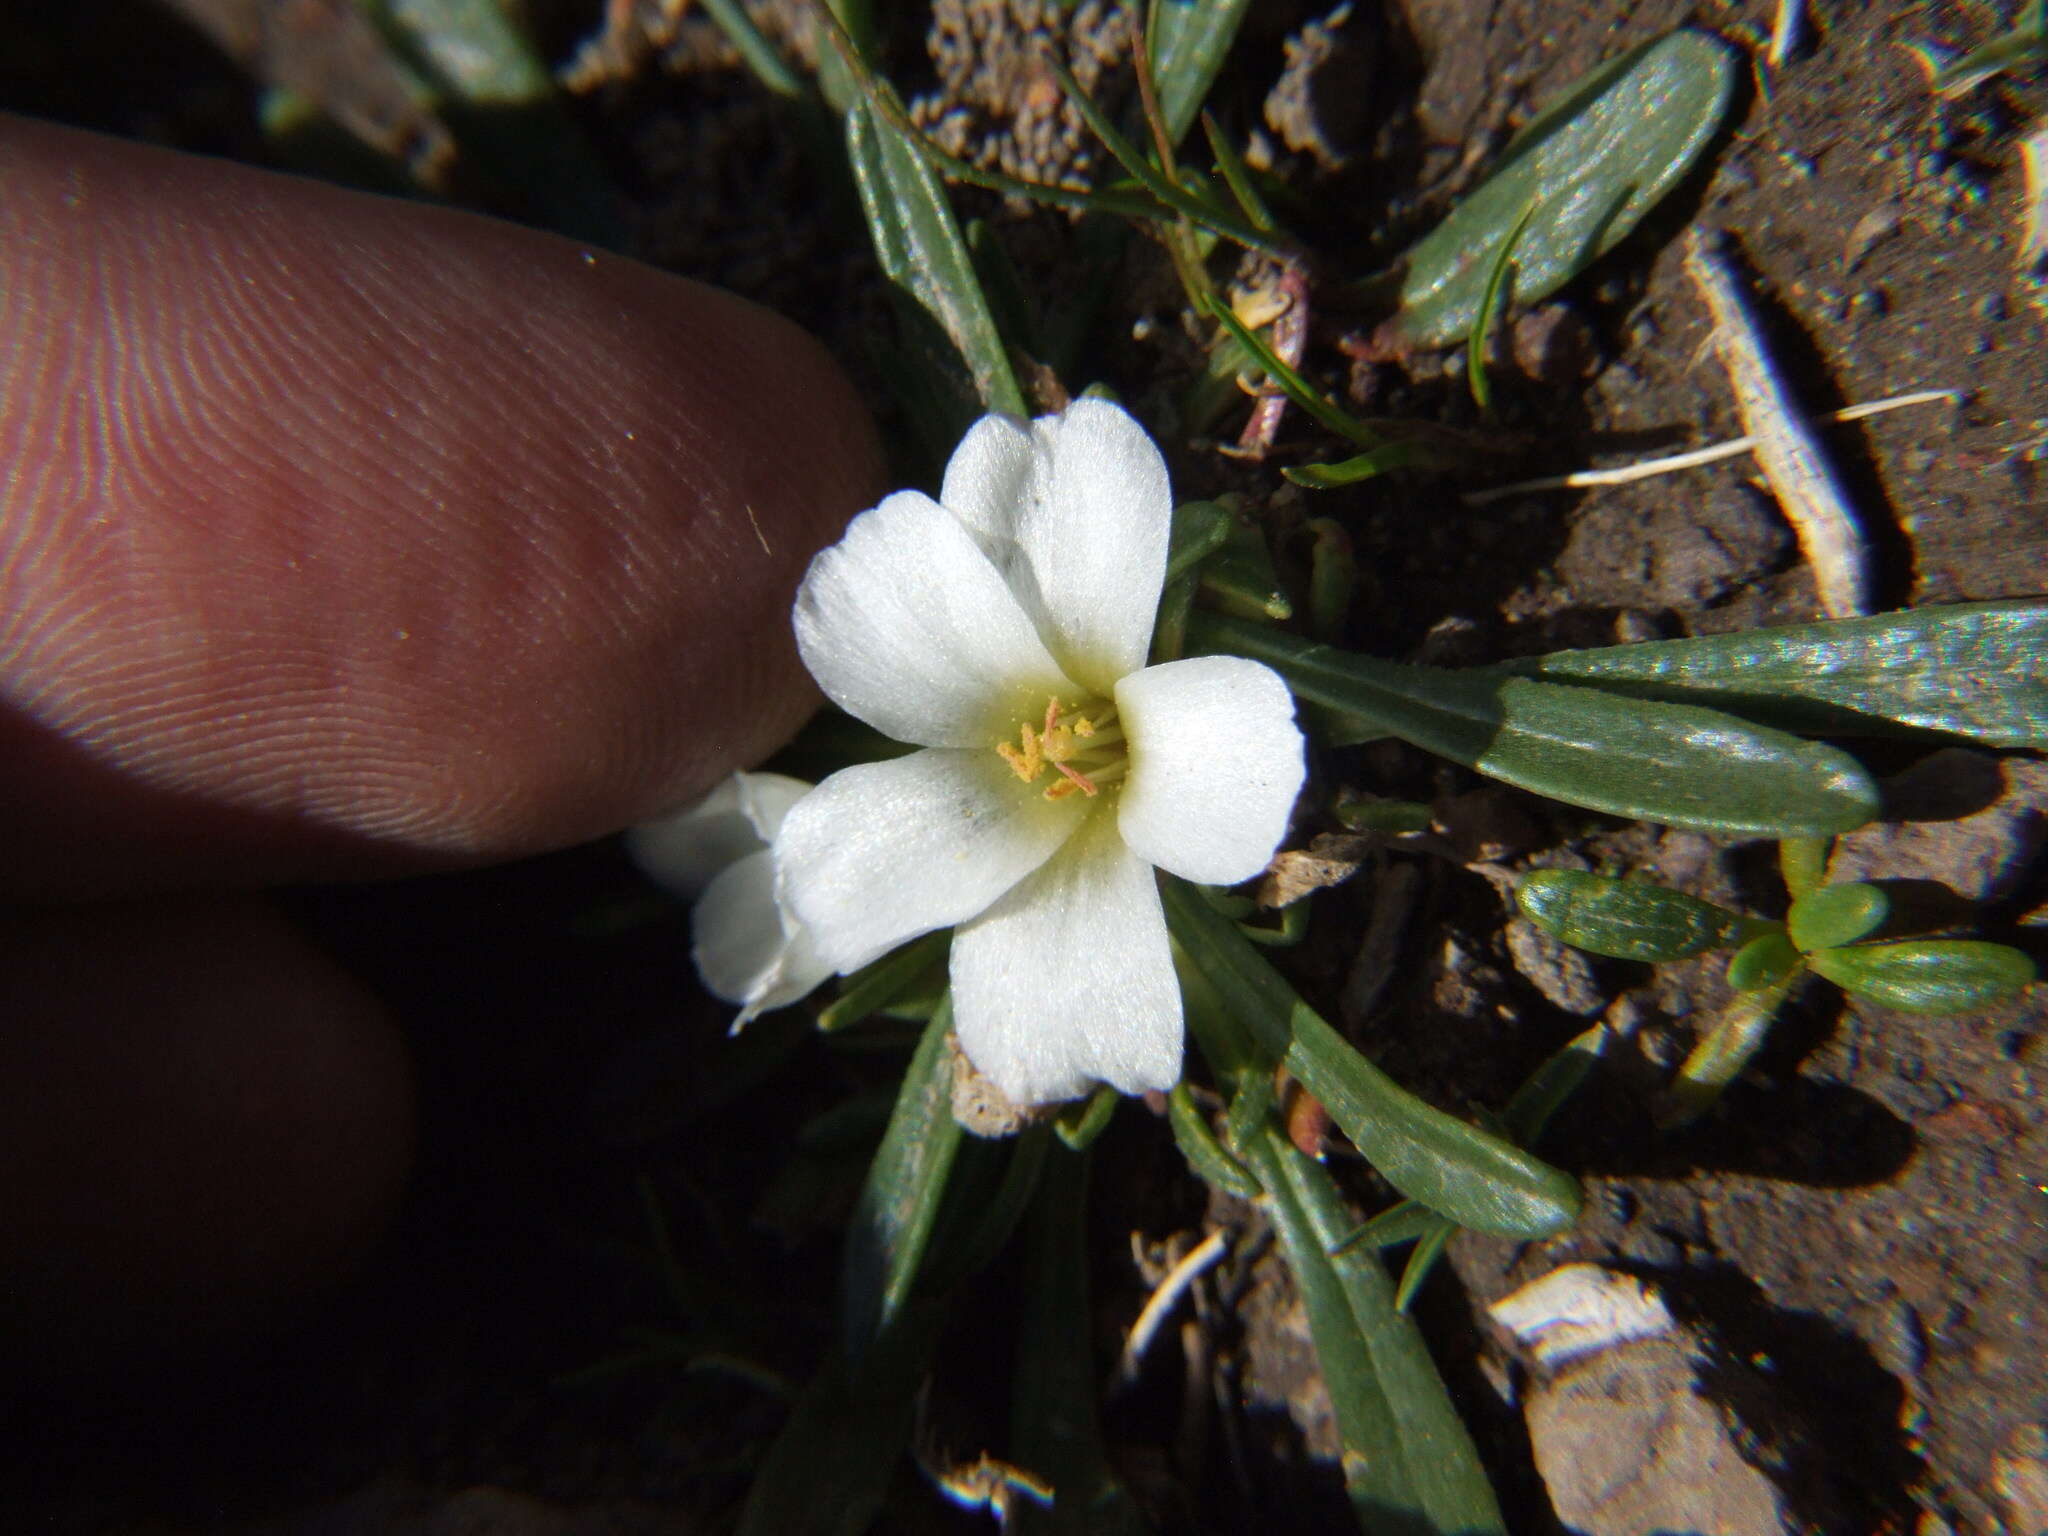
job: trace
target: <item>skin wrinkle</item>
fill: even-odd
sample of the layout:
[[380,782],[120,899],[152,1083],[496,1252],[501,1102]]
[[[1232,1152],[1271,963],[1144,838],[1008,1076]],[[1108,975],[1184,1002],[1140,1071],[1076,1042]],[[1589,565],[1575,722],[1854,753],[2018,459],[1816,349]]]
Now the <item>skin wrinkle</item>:
[[[233,807],[463,858],[578,841],[692,794],[729,765],[767,752],[809,707],[776,585],[792,593],[808,554],[873,494],[878,458],[858,400],[811,345],[731,298],[504,226],[146,152],[43,126],[0,122],[0,337],[11,386],[0,398],[0,596],[0,690],[13,707],[127,777]],[[791,402],[815,429],[790,453]],[[50,162],[62,162],[78,198],[66,207]],[[742,508],[753,506],[774,551],[766,557]],[[156,214],[174,177],[179,217]],[[0,797],[25,794],[0,762]]]

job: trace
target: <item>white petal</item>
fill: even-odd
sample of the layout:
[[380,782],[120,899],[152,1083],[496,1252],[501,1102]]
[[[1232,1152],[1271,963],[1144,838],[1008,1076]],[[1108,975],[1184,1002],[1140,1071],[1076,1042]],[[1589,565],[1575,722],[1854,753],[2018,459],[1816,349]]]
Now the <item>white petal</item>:
[[1173,507],[1166,466],[1156,445],[1132,416],[1108,402],[1084,399],[1033,426],[1050,467],[1019,514],[1016,537],[1028,569],[1009,572],[1021,600],[1036,619],[1052,653],[1076,680],[1106,696],[1117,680],[1145,664],[1164,577]]
[[927,496],[904,491],[854,519],[842,540],[815,557],[797,596],[793,621],[802,658],[822,689],[842,708],[895,739],[929,746],[986,747],[1013,734],[1015,721],[1043,710],[1045,699],[1075,694],[1002,577],[960,522]]
[[736,861],[710,883],[693,911],[693,959],[706,988],[726,1001],[744,1005],[735,1029],[760,1014],[799,1000],[832,974],[832,969],[817,956],[804,930],[781,911],[774,898],[774,863],[765,848]]
[[1264,870],[1284,834],[1304,777],[1304,751],[1290,692],[1277,674],[1262,664],[1238,657],[1210,656],[1165,663],[1124,678],[1114,695],[1129,746],[1130,766],[1118,809],[1119,827],[1127,844],[1151,863],[1192,881],[1231,885]]
[[805,781],[773,773],[735,773],[698,801],[666,815],[626,830],[624,848],[635,865],[654,882],[684,899],[695,899],[715,876],[740,857],[768,846],[786,810],[812,788]]
[[1005,569],[1013,557],[1018,516],[1022,508],[1043,490],[1033,491],[1034,476],[1042,480],[1049,466],[1031,424],[1013,416],[987,415],[966,433],[947,464],[939,501],[962,522],[999,569]]
[[1100,1080],[1128,1093],[1170,1088],[1180,1077],[1183,1014],[1155,877],[1150,867],[1124,846],[1110,815],[1092,815],[1086,826],[1045,866],[955,935],[950,959],[957,1035],[968,1059],[1015,1103],[1032,1104],[1079,1097]]
[[1040,786],[1021,783],[993,751],[934,748],[885,762],[855,766],[830,777],[792,809],[774,845],[779,897],[790,914],[808,929],[819,954],[841,972],[851,971],[907,939],[973,918],[1048,859],[1084,818],[1078,796],[1048,803]]

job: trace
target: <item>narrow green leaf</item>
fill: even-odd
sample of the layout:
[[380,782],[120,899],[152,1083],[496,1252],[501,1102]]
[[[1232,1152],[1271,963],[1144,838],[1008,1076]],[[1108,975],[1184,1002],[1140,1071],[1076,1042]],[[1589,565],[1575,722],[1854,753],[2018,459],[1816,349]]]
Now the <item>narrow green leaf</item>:
[[1786,934],[1775,929],[1754,937],[1731,958],[1726,974],[1727,983],[1737,991],[1746,992],[1773,986],[1787,979],[1801,968],[1804,959]]
[[1998,74],[2009,70],[2024,69],[2048,60],[2048,36],[2023,21],[2012,29],[1966,53],[1936,73],[1930,81],[1930,88],[1938,95],[1953,97],[1963,95]]
[[1971,1013],[2015,994],[2037,977],[2034,962],[2022,950],[1978,940],[1920,940],[1823,950],[1809,957],[1810,967],[1855,996],[1904,1011],[1940,1015]]
[[1614,1032],[1603,1020],[1588,1028],[1544,1060],[1511,1097],[1501,1116],[1503,1130],[1518,1146],[1535,1147],[1553,1116],[1590,1075],[1614,1037]]
[[1412,346],[1447,345],[1470,334],[1478,315],[1487,279],[1522,210],[1538,208],[1521,239],[1516,278],[1517,296],[1526,303],[1547,297],[1626,236],[1655,204],[1682,179],[1720,128],[1739,72],[1729,47],[1701,31],[1680,30],[1607,64],[1572,89],[1517,138],[1498,167],[1407,255],[1395,330]]
[[1787,915],[1787,932],[1794,947],[1807,954],[1859,941],[1880,929],[1890,914],[1891,904],[1882,886],[1866,882],[1849,882],[1821,887],[1795,899]]
[[1152,8],[1146,36],[1160,108],[1172,142],[1178,144],[1192,124],[1224,61],[1251,0],[1160,0]]
[[1361,1243],[1376,1249],[1384,1249],[1415,1241],[1447,1219],[1428,1207],[1408,1198],[1378,1213],[1347,1235],[1331,1252],[1336,1253]]
[[1831,838],[1795,838],[1781,840],[1779,847],[1779,865],[1781,876],[1790,895],[1796,900],[1824,883],[1832,844]]
[[1874,818],[1879,808],[1877,788],[1862,767],[1842,752],[1706,708],[1633,699],[1486,670],[1455,671],[1403,665],[1364,657],[1221,615],[1197,613],[1189,621],[1189,649],[1247,656],[1275,667],[1300,699],[1357,717],[1432,752],[1533,792],[1596,810],[1700,831],[1795,836],[1848,831]]
[[1206,1120],[1183,1080],[1168,1096],[1169,1122],[1177,1144],[1195,1174],[1209,1184],[1244,1199],[1255,1199],[1260,1192],[1257,1182],[1236,1158],[1226,1151],[1213,1135]]
[[944,1304],[925,1298],[909,1305],[874,1339],[857,1373],[836,1349],[806,1389],[756,1471],[737,1536],[863,1536],[879,1513],[912,1430],[916,1394],[934,1356],[946,1312]]
[[1029,413],[939,178],[918,147],[877,116],[868,105],[858,103],[846,111],[847,150],[879,263],[886,277],[913,307],[935,324],[971,378],[979,406],[962,414],[977,415],[983,410],[1025,415]]
[[1102,1438],[1097,1405],[1101,1373],[1092,1355],[1085,1214],[1089,1163],[1083,1155],[1054,1149],[1025,1227],[1023,1298],[1011,1413],[1011,1443],[1016,1464],[1053,1486],[1051,1507],[1020,1501],[1014,1512],[1014,1529],[1020,1533],[1072,1533],[1076,1536],[1142,1536],[1147,1527],[1112,1469]]
[[1393,445],[1383,443],[1380,435],[1330,402],[1252,330],[1242,322],[1228,304],[1213,295],[1204,296],[1203,307],[1295,405],[1332,432],[1374,452]]
[[703,9],[740,55],[741,61],[770,92],[792,103],[812,99],[809,87],[799,72],[782,57],[756,26],[740,0],[702,0]]
[[1084,1152],[1110,1123],[1121,1096],[1117,1090],[1104,1083],[1085,1100],[1062,1110],[1054,1120],[1054,1129],[1061,1143],[1071,1152]]
[[1491,388],[1486,365],[1487,342],[1496,316],[1503,302],[1515,247],[1536,212],[1537,205],[1532,201],[1524,210],[1500,245],[1486,282],[1467,346],[1467,374],[1472,397],[1482,412],[1490,410]]
[[1505,1141],[1422,1102],[1364,1059],[1303,1001],[1228,919],[1212,911],[1196,887],[1170,877],[1162,883],[1170,927],[1188,964],[1213,988],[1222,1005],[1328,1109],[1333,1120],[1396,1189],[1477,1230],[1527,1237],[1559,1231],[1575,1218],[1582,1198],[1574,1179]]
[[1231,520],[1222,546],[1203,563],[1196,582],[1199,593],[1225,612],[1253,621],[1284,621],[1292,616],[1292,604],[1282,585],[1262,528]]
[[1420,1236],[1404,1267],[1394,1298],[1395,1310],[1407,1315],[1414,1297],[1442,1256],[1456,1230],[1455,1224],[1439,1217],[1437,1224]]
[[2005,748],[2048,748],[2048,600],[2034,598],[1928,608],[1863,618],[1545,655],[1504,665],[1503,672],[1587,685],[1636,697],[1695,702],[1792,729],[1863,734],[1906,728],[1954,735]]
[[1168,582],[1189,572],[1202,561],[1221,548],[1231,536],[1235,521],[1229,510],[1215,501],[1189,501],[1176,507],[1172,520],[1166,576]]
[[887,1328],[910,1294],[942,1201],[962,1133],[951,1112],[952,1067],[947,1047],[953,1012],[949,1000],[933,1016],[906,1071],[887,1130],[871,1164],[850,1224],[842,1272],[842,1348],[847,1359],[860,1368],[869,1345]]
[[1728,1085],[1737,1078],[1764,1043],[1771,1024],[1800,974],[1796,969],[1768,985],[1738,994],[1724,1009],[1681,1066],[1656,1109],[1656,1121],[1667,1129],[1691,1123],[1712,1108]]
[[1055,59],[1050,61],[1053,72],[1068,100],[1109,152],[1152,198],[1194,224],[1246,248],[1277,256],[1284,250],[1277,238],[1252,226],[1212,198],[1201,196],[1163,174],[1143,151],[1121,131],[1082,88],[1069,70]]
[[1442,462],[1439,452],[1417,438],[1384,442],[1366,452],[1332,463],[1289,466],[1282,469],[1283,478],[1307,488],[1320,490],[1336,489],[1380,476],[1398,469],[1437,466]]
[[1268,234],[1277,233],[1277,224],[1253,183],[1250,170],[1211,115],[1205,111],[1200,116],[1219,173],[1246,217],[1255,227]]
[[1571,870],[1535,870],[1521,878],[1515,896],[1522,914],[1550,935],[1571,946],[1605,956],[1649,962],[1669,961],[1749,941],[1758,926],[1755,920],[1692,895],[1644,881],[1609,877]]
[[1360,1245],[1338,1252],[1353,1219],[1326,1171],[1269,1128],[1251,1148],[1256,1171],[1269,1192],[1267,1206],[1304,1304],[1341,1437],[1347,1491],[1363,1531],[1478,1536],[1507,1530],[1476,1451],[1412,1320],[1395,1310],[1392,1285],[1372,1250]]
[[892,1006],[929,985],[941,990],[944,964],[950,947],[951,930],[940,930],[902,946],[844,980],[839,995],[818,1014],[817,1029],[829,1033],[858,1022]]

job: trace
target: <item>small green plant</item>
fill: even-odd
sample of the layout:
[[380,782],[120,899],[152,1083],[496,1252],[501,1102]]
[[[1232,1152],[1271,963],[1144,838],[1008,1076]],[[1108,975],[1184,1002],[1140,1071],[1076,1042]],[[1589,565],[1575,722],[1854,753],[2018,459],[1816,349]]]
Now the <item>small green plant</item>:
[[1780,844],[1780,867],[1792,902],[1782,922],[1736,912],[1682,891],[1648,882],[1569,870],[1538,870],[1524,877],[1515,895],[1522,914],[1554,938],[1592,954],[1649,962],[1669,962],[1719,950],[1733,950],[1726,977],[1736,994],[1680,1067],[1658,1116],[1670,1127],[1689,1123],[1708,1111],[1761,1047],[1773,1018],[1807,974],[1830,980],[1851,998],[1919,1014],[1970,1014],[2017,993],[2037,976],[2033,960],[2013,947],[1969,938],[1895,935],[1917,927],[1895,885],[1880,881],[1826,882],[1827,841],[1797,838]]

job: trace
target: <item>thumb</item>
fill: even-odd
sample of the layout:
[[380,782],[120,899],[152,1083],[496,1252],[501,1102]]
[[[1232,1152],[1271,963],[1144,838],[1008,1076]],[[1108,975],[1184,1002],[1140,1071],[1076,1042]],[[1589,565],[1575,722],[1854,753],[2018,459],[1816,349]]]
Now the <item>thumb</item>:
[[651,813],[773,749],[816,702],[789,638],[788,603],[810,554],[878,491],[879,457],[863,405],[820,348],[783,321],[734,297],[572,243],[458,213],[383,200],[20,120],[0,119],[0,529],[0,815],[15,896],[370,872],[515,855],[589,838]]

